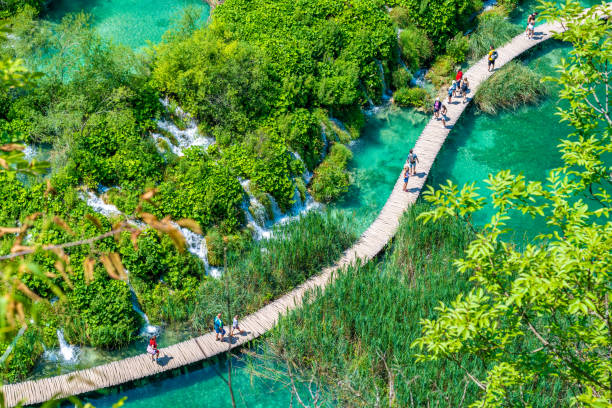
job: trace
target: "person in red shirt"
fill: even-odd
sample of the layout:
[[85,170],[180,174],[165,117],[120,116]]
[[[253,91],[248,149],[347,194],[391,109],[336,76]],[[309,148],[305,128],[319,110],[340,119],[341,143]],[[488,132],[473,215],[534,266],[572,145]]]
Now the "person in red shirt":
[[457,96],[461,96],[461,81],[463,77],[463,73],[460,67],[459,69],[458,67],[458,71],[456,75],[456,84],[457,82],[456,94]]
[[154,358],[156,362],[157,361],[159,357],[159,352],[160,354],[156,340],[156,336],[153,336],[149,341],[149,343],[147,347],[147,352],[151,355],[152,359],[153,362]]

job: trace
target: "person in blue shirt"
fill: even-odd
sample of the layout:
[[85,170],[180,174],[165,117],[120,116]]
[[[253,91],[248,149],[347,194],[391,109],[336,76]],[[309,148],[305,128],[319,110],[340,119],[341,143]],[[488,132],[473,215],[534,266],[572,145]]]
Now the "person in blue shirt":
[[225,333],[223,322],[221,318],[222,314],[220,313],[215,317],[214,322],[214,328],[216,335],[216,341],[223,340],[223,336],[224,336],[226,332]]

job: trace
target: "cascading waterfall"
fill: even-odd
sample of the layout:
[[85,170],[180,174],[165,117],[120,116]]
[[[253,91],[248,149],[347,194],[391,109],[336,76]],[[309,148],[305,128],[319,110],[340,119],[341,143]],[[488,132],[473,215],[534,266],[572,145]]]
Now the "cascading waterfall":
[[376,60],[377,65],[379,69],[381,81],[382,83],[382,97],[384,103],[390,99],[390,92],[387,86],[386,80],[385,77],[384,68],[382,63],[380,60]]
[[129,271],[126,270],[127,280],[127,284],[130,291],[131,297],[131,301],[133,310],[137,312],[141,317],[145,323],[141,329],[140,334],[143,336],[150,337],[160,334],[161,328],[158,326],[151,325],[148,316],[144,313],[140,307],[135,291],[129,279]]
[[[196,121],[187,113],[186,113],[178,106],[173,113],[183,119],[187,122],[187,127],[183,130],[179,129],[174,122],[163,120],[159,120],[157,124],[159,128],[173,135],[175,141],[172,141],[167,137],[157,133],[151,134],[156,141],[163,140],[169,146],[172,152],[178,156],[183,156],[186,149],[193,146],[201,146],[205,148],[215,143],[214,138],[203,137],[199,132]],[[168,99],[159,99],[168,111],[171,107]]]
[[51,350],[45,350],[44,357],[49,361],[56,362],[73,364],[78,362],[80,353],[79,347],[69,344],[65,339],[64,334],[62,329],[58,329],[56,332],[58,340],[59,345],[59,349]]
[[206,241],[204,236],[195,233],[187,228],[181,227],[175,224],[174,225],[181,233],[185,239],[188,251],[203,261],[207,275],[217,278],[221,277],[223,268],[211,267],[208,261],[208,251]]
[[91,191],[87,191],[87,196],[81,195],[81,196],[86,202],[94,211],[103,215],[107,217],[107,218],[124,214],[119,210],[114,205],[105,203],[102,198],[97,195]]

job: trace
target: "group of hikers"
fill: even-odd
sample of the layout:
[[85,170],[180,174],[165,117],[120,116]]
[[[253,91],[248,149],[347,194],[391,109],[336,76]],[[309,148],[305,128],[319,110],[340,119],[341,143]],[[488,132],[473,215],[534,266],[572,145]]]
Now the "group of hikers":
[[[459,68],[455,78],[449,87],[447,92],[448,96],[448,103],[452,104],[452,98],[463,98],[463,103],[467,103],[467,95],[469,92],[469,82],[467,77],[464,77],[461,68]],[[407,163],[404,168],[404,183],[403,190],[408,192],[407,186],[410,176],[416,175],[416,165],[419,161],[414,149],[410,149],[407,159]],[[446,117],[447,109],[438,96],[434,102],[433,108],[434,114],[434,118],[440,119],[446,128]],[[223,341],[223,338],[226,333],[222,319],[222,314],[220,313],[214,318],[214,330],[216,334],[216,341]],[[152,336],[147,347],[147,353],[151,355],[152,360],[158,360],[160,352],[157,345],[156,336]],[[487,55],[489,72],[495,70],[495,62],[498,57],[498,53],[492,44]],[[535,25],[535,20],[538,13],[534,12],[528,16],[526,35],[529,39],[533,38]],[[235,332],[241,333],[242,331],[239,326],[237,314],[233,319],[232,325],[229,336],[232,337]]]
[[[213,325],[216,336],[216,341],[223,341],[223,338],[226,333],[223,322],[221,312],[215,317]],[[157,362],[159,358],[160,352],[156,340],[156,336],[152,336],[149,340],[147,347],[147,353],[151,356],[151,360]],[[238,321],[238,315],[235,315],[233,319],[232,325],[230,329],[229,337],[231,338],[234,333],[242,333],[242,329],[240,327]]]

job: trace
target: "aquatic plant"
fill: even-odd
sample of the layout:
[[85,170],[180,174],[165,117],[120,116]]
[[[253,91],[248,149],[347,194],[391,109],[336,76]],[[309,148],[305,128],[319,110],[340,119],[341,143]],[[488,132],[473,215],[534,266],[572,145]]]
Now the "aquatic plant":
[[350,176],[347,170],[348,163],[352,158],[352,153],[347,147],[340,143],[334,143],[332,146],[328,155],[324,160],[315,170],[313,178],[310,186],[310,190],[314,198],[318,201],[327,203],[336,199],[348,191],[350,183]]
[[515,109],[520,106],[531,103],[535,103],[547,94],[547,86],[542,82],[542,78],[538,73],[527,67],[524,63],[515,60],[508,63],[497,72],[483,84],[478,90],[474,98],[474,101],[479,109],[489,114],[495,114],[502,110],[506,110]]
[[469,36],[469,48],[467,54],[468,61],[471,65],[488,53],[491,45],[495,47],[501,46],[523,31],[522,28],[510,22],[504,17],[494,13],[479,15],[477,29]]
[[[307,371],[313,370],[323,383],[330,399],[344,406],[415,406],[435,405],[447,400],[459,402],[467,390],[467,403],[476,387],[466,382],[463,371],[439,364],[418,365],[409,350],[410,344],[418,335],[419,319],[436,315],[435,308],[439,301],[453,299],[459,293],[469,287],[468,280],[453,268],[453,260],[462,254],[473,234],[465,224],[457,220],[446,220],[440,223],[423,225],[417,219],[418,215],[429,207],[420,203],[412,207],[402,218],[397,234],[380,262],[374,261],[339,272],[336,280],[321,293],[312,294],[305,306],[294,311],[280,321],[268,340],[271,353],[281,350],[291,363]],[[463,360],[471,368],[477,366],[473,361]]]
[[[311,212],[302,216],[295,222],[276,226],[272,238],[252,242],[245,251],[234,254],[228,254],[227,265],[223,279],[215,279],[204,281],[198,292],[196,308],[192,316],[192,323],[195,328],[202,331],[210,331],[213,317],[219,312],[227,310],[226,300],[229,295],[232,310],[241,315],[252,313],[281,294],[286,292],[313,275],[319,273],[323,267],[332,264],[355,241],[356,236],[347,217],[339,214]],[[229,294],[224,283],[226,278],[229,282]]]

